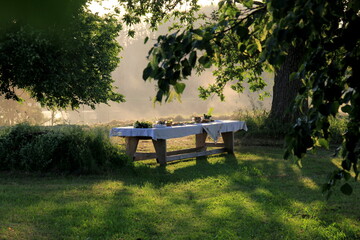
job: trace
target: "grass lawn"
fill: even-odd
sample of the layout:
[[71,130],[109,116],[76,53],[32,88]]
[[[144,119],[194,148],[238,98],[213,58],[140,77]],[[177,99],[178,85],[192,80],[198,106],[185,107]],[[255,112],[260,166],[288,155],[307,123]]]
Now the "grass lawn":
[[323,150],[304,159],[302,170],[290,161],[282,161],[283,149],[274,147],[237,146],[235,157],[224,154],[210,157],[173,163],[161,168],[153,161],[136,162],[134,170],[121,170],[108,175],[76,176],[29,176],[0,173],[0,239],[79,239],[83,240],[102,239],[134,240],[139,239],[318,239],[360,239],[360,186],[358,182],[353,182],[354,192],[352,196],[344,196],[338,190],[327,202],[321,192],[321,186],[326,180],[327,174],[339,165],[339,159],[331,159],[332,152]]

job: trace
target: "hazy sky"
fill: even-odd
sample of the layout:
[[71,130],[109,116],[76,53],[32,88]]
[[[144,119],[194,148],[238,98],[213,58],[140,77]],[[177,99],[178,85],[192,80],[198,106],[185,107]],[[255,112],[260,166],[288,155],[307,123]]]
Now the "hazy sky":
[[[112,9],[117,5],[118,1],[119,0],[103,0],[101,4],[100,3],[96,1],[92,1],[89,5],[89,9],[94,12],[99,12],[97,13],[102,14],[106,13]],[[198,0],[198,4],[203,6],[207,6],[212,4],[216,4],[220,1],[218,0]]]
[[[264,102],[258,102],[257,94],[246,92],[242,94],[238,94],[229,87],[225,89],[226,102],[221,102],[217,96],[212,97],[206,101],[199,99],[197,87],[202,86],[206,86],[215,79],[210,70],[203,72],[200,77],[193,73],[189,79],[184,81],[186,88],[182,98],[182,102],[175,101],[171,103],[156,104],[155,107],[151,100],[156,94],[155,84],[142,81],[142,73],[148,62],[146,58],[148,52],[154,43],[158,35],[167,33],[167,26],[161,26],[158,33],[151,33],[144,24],[139,24],[136,30],[137,34],[135,39],[129,39],[126,35],[126,31],[122,31],[118,40],[124,48],[120,55],[122,59],[118,67],[112,74],[119,92],[125,95],[126,103],[113,103],[109,106],[103,104],[98,106],[96,112],[86,107],[80,109],[78,113],[72,112],[70,122],[75,123],[81,121],[86,122],[106,122],[114,120],[133,120],[154,119],[166,116],[172,116],[181,115],[190,119],[190,115],[201,115],[207,112],[210,107],[214,108],[213,115],[230,114],[239,109],[250,109],[255,106],[260,107],[269,108],[271,99],[268,99]],[[102,3],[110,9],[113,0]],[[142,43],[145,36],[151,37],[147,44]],[[272,82],[271,76],[267,73],[266,77],[269,82]],[[204,4],[210,1],[202,1]],[[270,90],[271,86],[267,89]]]

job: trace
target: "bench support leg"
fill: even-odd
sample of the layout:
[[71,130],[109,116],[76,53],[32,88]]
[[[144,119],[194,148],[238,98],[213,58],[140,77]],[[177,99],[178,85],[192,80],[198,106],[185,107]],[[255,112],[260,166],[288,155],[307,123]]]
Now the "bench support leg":
[[223,132],[225,133],[221,133],[224,143],[226,149],[229,154],[234,154],[234,132]]
[[195,137],[196,148],[202,148],[198,151],[206,151],[206,147],[205,144],[207,136],[207,133],[206,132],[201,134],[196,134]]
[[126,144],[126,153],[133,161],[134,159],[134,155],[136,151],[138,145],[139,139],[138,137],[127,137],[125,138]]
[[160,163],[160,165],[166,165],[166,140],[164,139],[158,139],[156,140],[152,140],[154,147],[156,152],[157,158],[158,163]]

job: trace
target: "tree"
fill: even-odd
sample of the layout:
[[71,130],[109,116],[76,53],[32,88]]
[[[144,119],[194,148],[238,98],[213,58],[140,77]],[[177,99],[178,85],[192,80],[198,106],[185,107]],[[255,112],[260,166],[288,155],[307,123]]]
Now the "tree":
[[[158,81],[159,90],[156,100],[161,101],[164,95],[167,99],[170,95],[170,86],[174,86],[173,90],[179,94],[179,90],[183,90],[181,80],[187,78],[191,73],[192,69],[199,71],[212,66],[217,67],[213,74],[217,77],[215,83],[210,85],[206,88],[200,88],[200,98],[206,98],[214,93],[224,100],[223,90],[226,84],[231,82],[234,90],[241,92],[244,90],[243,84],[245,80],[249,83],[250,89],[254,91],[264,89],[265,83],[260,76],[264,70],[272,71],[274,67],[262,58],[264,44],[271,29],[266,29],[266,24],[270,17],[266,9],[266,5],[257,1],[255,7],[241,8],[231,1],[227,1],[226,4],[220,2],[218,10],[212,14],[212,17],[204,24],[200,28],[196,28],[191,24],[183,31],[178,31],[170,35],[162,36],[158,37],[158,43],[150,50],[149,55],[150,62],[148,66],[144,71],[144,80],[152,78]],[[197,56],[202,53],[200,57]]]
[[[302,52],[301,48],[290,47],[287,52],[286,56],[283,63],[281,65],[275,72],[274,84],[272,97],[272,104],[269,116],[270,119],[284,123],[290,122],[300,116],[299,111],[294,112],[290,112],[296,97],[302,85],[301,81],[299,79],[293,80],[289,80],[292,73],[297,71],[301,63]],[[307,108],[306,103],[303,107]]]
[[73,18],[83,7],[86,4],[87,0],[67,0],[57,1],[35,0],[31,0],[31,2],[27,0],[2,0],[0,3],[0,29],[5,30],[11,30],[14,23],[24,23],[29,24],[36,28],[40,28],[46,30],[47,28],[57,26],[66,27],[72,22]]
[[[288,137],[285,159],[292,154],[301,159],[308,149],[321,145],[326,146],[331,136],[329,132],[329,118],[337,116],[339,109],[348,114],[349,122],[344,136],[342,169],[335,171],[328,183],[324,185],[324,190],[329,192],[339,179],[350,179],[350,169],[354,171],[356,179],[359,173],[358,164],[360,149],[360,95],[359,91],[360,41],[360,33],[356,29],[360,29],[360,2],[355,0],[340,0],[331,2],[319,0],[297,0],[293,1],[275,0],[260,1],[245,0],[219,1],[219,8],[208,22],[197,28],[192,25],[185,29],[168,35],[160,36],[149,54],[149,63],[143,73],[143,80],[154,79],[157,83],[158,91],[156,97],[156,101],[168,100],[172,93],[180,94],[185,90],[185,84],[181,81],[191,74],[193,69],[200,70],[215,66],[216,82],[207,88],[201,88],[201,97],[206,97],[215,92],[223,99],[222,91],[227,83],[232,82],[232,89],[242,92],[243,83],[246,78],[252,90],[263,89],[264,83],[259,75],[265,70],[283,71],[290,75],[291,84],[301,82],[297,87],[299,91],[292,113],[301,112],[304,116],[296,119],[296,123]],[[352,190],[350,184],[346,183],[341,186],[342,193],[350,194]],[[289,64],[288,58],[294,56],[293,51],[299,56]],[[308,109],[302,107],[310,105]]]
[[[114,92],[115,88],[111,85],[113,81],[110,74],[116,67],[119,62],[118,54],[121,48],[115,39],[122,26],[118,20],[119,9],[115,9],[114,13],[103,17],[93,14],[86,10],[87,0],[70,0],[56,1],[35,0],[30,3],[26,0],[5,0],[0,3],[0,93],[8,99],[20,100],[13,89],[18,88],[28,91],[32,97],[43,105],[52,108],[65,108],[69,106],[75,108],[82,104],[88,105],[94,108],[96,104],[111,101],[121,102],[125,100],[122,95]],[[131,27],[135,24],[139,23],[142,17],[151,12],[151,16],[146,16],[146,21],[150,23],[152,29],[156,29],[157,23],[168,16],[168,12],[181,13],[175,9],[178,1],[171,0],[155,1],[127,1],[119,0],[119,4],[126,10],[121,19],[123,24],[129,26],[128,36],[132,37],[135,32]],[[199,7],[194,0],[183,0],[184,4],[190,3],[193,12]],[[183,14],[184,19],[193,14]]]
[[[40,27],[32,21],[26,22],[22,18],[14,19],[11,23],[0,26],[0,94],[4,94],[7,99],[20,100],[13,88],[23,89],[29,92],[31,96],[42,105],[51,108],[64,108],[69,107],[76,108],[83,104],[93,107],[99,103],[106,103],[110,101],[124,101],[123,96],[113,91],[111,73],[116,68],[119,61],[118,54],[121,48],[115,39],[119,33],[121,26],[113,14],[102,17],[91,13],[81,6],[72,12],[71,21],[53,21]],[[80,2],[84,3],[84,1],[73,1],[76,3]]]

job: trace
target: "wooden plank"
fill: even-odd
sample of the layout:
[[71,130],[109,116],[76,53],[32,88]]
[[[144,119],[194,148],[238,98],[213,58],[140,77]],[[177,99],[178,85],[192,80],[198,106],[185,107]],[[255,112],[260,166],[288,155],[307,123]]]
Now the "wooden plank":
[[207,134],[205,131],[204,133],[198,134],[195,135],[196,147],[197,148],[201,148],[200,152],[201,151],[205,151],[206,149],[205,143],[207,135]]
[[189,158],[199,157],[204,156],[221,153],[226,152],[226,150],[225,148],[221,148],[219,149],[209,150],[207,151],[197,152],[185,154],[171,156],[167,157],[167,161],[169,162],[171,161],[184,159]]
[[134,156],[134,161],[145,160],[149,159],[153,159],[157,158],[157,157],[156,153],[135,153]]
[[140,138],[134,137],[127,137],[125,138],[126,144],[126,154],[132,159],[134,159],[134,155],[136,151],[138,145],[139,139]]
[[154,147],[156,152],[157,158],[158,163],[160,163],[160,165],[165,165],[166,163],[167,158],[166,153],[166,140],[164,139],[160,139],[156,140],[152,140]]
[[181,154],[187,153],[198,152],[202,150],[204,148],[202,147],[198,147],[196,148],[192,148],[180,150],[173,151],[167,152],[167,156],[169,156]]
[[225,144],[223,143],[205,143],[205,146],[210,147],[225,147]]
[[[149,159],[153,159],[157,158],[157,154],[153,152],[154,153],[150,153],[136,152],[134,155],[134,161],[145,160]],[[182,154],[187,153],[198,152],[203,148],[189,148],[191,149],[186,149],[173,151],[167,152],[166,156],[169,156]]]
[[225,132],[220,134],[222,134],[222,136],[223,140],[228,153],[230,154],[234,154],[234,132]]

